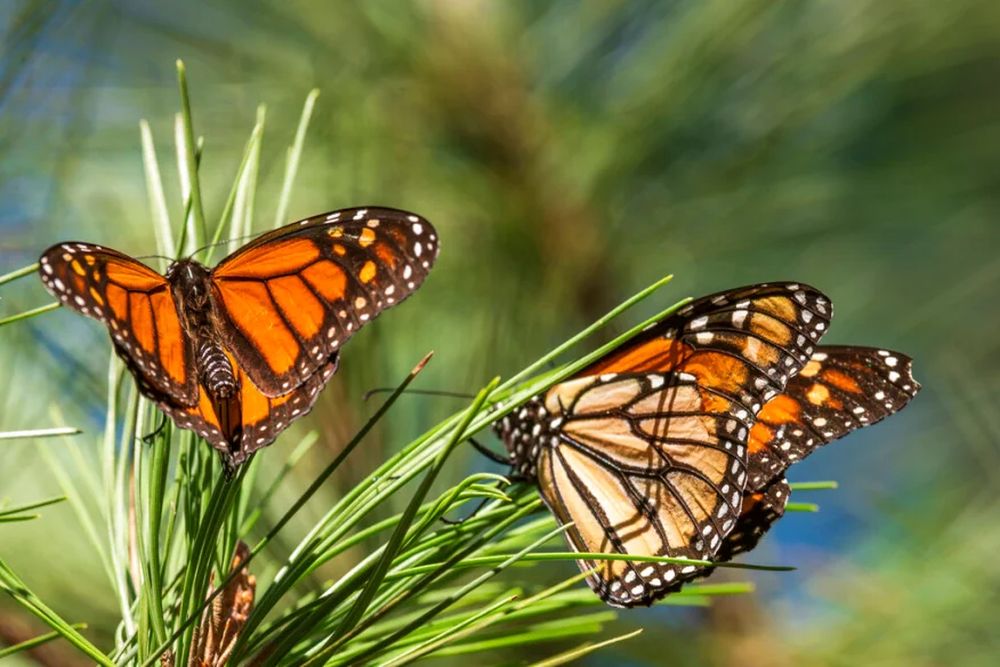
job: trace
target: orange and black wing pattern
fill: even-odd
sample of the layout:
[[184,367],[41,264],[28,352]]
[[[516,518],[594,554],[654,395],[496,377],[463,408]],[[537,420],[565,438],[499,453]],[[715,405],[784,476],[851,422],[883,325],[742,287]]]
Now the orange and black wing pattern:
[[902,409],[919,391],[921,385],[912,377],[912,360],[904,354],[887,350],[853,346],[818,346],[807,364],[788,384],[784,392],[765,404],[749,434],[749,463],[750,477],[739,520],[725,540],[716,560],[725,561],[754,548],[759,540],[784,513],[790,490],[784,475],[789,466],[807,456],[818,447],[845,436],[852,431],[875,423]]
[[749,488],[756,491],[768,485],[792,464],[806,457],[818,447],[840,438],[854,430],[873,424],[902,409],[919,391],[921,385],[912,377],[912,360],[905,355],[889,350],[850,346],[820,346],[781,394],[771,399],[759,413],[749,437]]
[[307,381],[361,327],[385,309],[408,297],[425,279],[437,255],[439,243],[433,226],[419,215],[393,209],[369,207],[343,210],[312,217],[265,234],[221,262],[212,272],[214,306],[229,334],[228,346],[239,365],[265,396],[282,396]]
[[244,371],[237,366],[239,393],[230,400],[215,401],[200,387],[197,403],[189,406],[160,403],[160,407],[179,427],[193,431],[206,440],[219,452],[226,470],[230,474],[256,451],[272,443],[289,424],[311,410],[320,392],[337,370],[338,355],[334,354],[320,369],[294,390],[278,397],[268,397],[259,391]]
[[40,276],[45,286],[62,304],[87,316],[102,321],[108,328],[116,350],[136,378],[143,393],[155,400],[168,400],[180,403],[193,403],[197,394],[198,383],[191,343],[183,329],[169,284],[164,277],[137,261],[116,251],[91,244],[68,242],[52,246],[40,258]]
[[359,329],[383,310],[408,297],[425,279],[439,251],[436,231],[424,217],[394,209],[370,207],[335,211],[296,222],[262,236],[223,260],[212,272],[191,258],[176,261],[164,277],[122,253],[90,244],[65,242],[46,250],[39,262],[43,283],[67,306],[106,323],[118,354],[124,358],[143,394],[156,402],[182,428],[194,430],[218,449],[229,472],[257,450],[269,444],[293,421],[310,410],[319,392],[336,371],[341,346]]
[[695,300],[590,367],[582,374],[623,373],[641,373],[671,371],[690,373],[698,379],[700,385],[736,398],[755,414],[767,400],[783,391],[785,385],[808,361],[816,344],[828,328],[833,309],[828,298],[816,289],[799,283],[772,283],[754,285],[718,293]]
[[[497,429],[509,450],[517,472],[537,479],[542,497],[562,524],[571,524],[566,536],[576,551],[713,559],[741,513],[747,476],[747,439],[756,414],[808,361],[818,338],[825,332],[831,312],[828,299],[817,290],[800,284],[780,283],[739,288],[696,300],[566,382],[560,383],[499,423]],[[674,589],[679,582],[698,576],[697,566],[584,560],[579,563],[582,570],[598,569],[587,581],[603,600],[615,606],[647,605]]]

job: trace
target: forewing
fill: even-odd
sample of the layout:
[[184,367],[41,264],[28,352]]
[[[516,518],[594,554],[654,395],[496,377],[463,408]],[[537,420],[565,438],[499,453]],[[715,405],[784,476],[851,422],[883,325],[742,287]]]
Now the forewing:
[[[706,391],[686,372],[643,375],[583,377],[553,388],[546,396],[546,409],[553,417],[550,445],[543,448],[539,459],[538,480],[542,496],[561,523],[573,523],[567,533],[571,546],[578,551],[711,559],[733,527],[739,513],[745,476],[745,440],[750,421],[745,408],[735,399]],[[609,604],[628,607],[649,604],[673,589],[678,582],[697,575],[693,565],[581,560],[581,570],[599,569],[588,581],[597,594]]]
[[435,230],[428,221],[412,213],[392,209],[371,207],[342,210],[309,218],[266,234],[224,260],[213,272],[214,302],[232,353],[256,385],[267,396],[283,395],[307,380],[358,330],[382,311],[409,296],[425,280],[439,249]]
[[771,399],[760,412],[749,437],[749,487],[754,490],[761,489],[783,473],[791,464],[804,458],[818,447],[840,438],[854,430],[876,423],[903,408],[919,392],[920,386],[912,377],[912,360],[901,353],[864,347],[840,346],[821,346],[797,375],[788,384],[783,393]]
[[786,384],[808,361],[817,342],[828,327],[832,311],[829,299],[815,288],[796,283],[771,283],[737,288],[698,299],[648,329],[586,370],[582,374],[676,372],[685,372],[695,376],[700,385],[737,398],[754,415],[767,400],[783,391]]
[[145,395],[157,401],[165,400],[180,405],[193,405],[197,399],[197,381],[191,342],[183,330],[169,285],[165,278],[144,265],[117,251],[90,244],[67,242],[51,247],[39,258],[42,283],[66,306],[106,324],[117,352],[123,358]]

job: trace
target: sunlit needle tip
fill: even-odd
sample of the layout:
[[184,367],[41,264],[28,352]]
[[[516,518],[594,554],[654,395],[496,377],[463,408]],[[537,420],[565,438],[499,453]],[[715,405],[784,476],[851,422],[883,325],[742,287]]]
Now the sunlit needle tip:
[[413,377],[420,373],[426,365],[430,360],[434,354],[433,350],[427,353],[422,359],[413,369],[410,374],[410,377]]

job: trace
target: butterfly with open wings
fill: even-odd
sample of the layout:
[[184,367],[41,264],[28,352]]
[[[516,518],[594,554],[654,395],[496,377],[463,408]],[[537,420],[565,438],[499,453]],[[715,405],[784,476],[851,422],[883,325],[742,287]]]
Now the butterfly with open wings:
[[[901,409],[920,388],[910,374],[911,361],[899,353],[856,347],[817,347],[833,313],[828,297],[803,284],[777,283],[744,287],[700,298],[659,322],[575,376],[550,388],[495,424],[516,475],[536,481],[543,499],[560,523],[569,526],[566,534],[571,549],[584,553],[614,553],[723,561],[749,549],[783,512],[790,491],[783,475],[788,466],[822,445]],[[711,570],[696,565],[584,560],[578,562],[592,588],[607,604],[625,607],[647,605]]]
[[396,209],[371,207],[346,209],[307,218],[262,235],[210,269],[192,259],[177,260],[163,276],[125,254],[93,244],[72,242],[56,244],[40,257],[41,281],[64,305],[106,324],[115,349],[137,380],[138,387],[181,427],[194,431],[219,451],[227,472],[231,472],[257,450],[271,443],[293,421],[308,412],[337,367],[341,347],[354,333],[382,311],[408,297],[426,278],[439,251],[435,229],[423,217]]

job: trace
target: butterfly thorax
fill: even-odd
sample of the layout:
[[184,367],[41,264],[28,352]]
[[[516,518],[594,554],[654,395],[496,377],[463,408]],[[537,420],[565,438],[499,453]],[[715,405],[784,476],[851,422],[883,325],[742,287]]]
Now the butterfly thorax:
[[542,401],[538,398],[534,398],[523,405],[514,412],[504,417],[494,424],[494,429],[508,451],[514,473],[518,476],[535,480],[537,472],[537,461],[543,445],[559,435],[553,430],[551,418]]
[[215,398],[222,399],[236,395],[237,383],[233,367],[221,344],[214,321],[211,294],[212,287],[209,269],[195,260],[186,259],[175,262],[168,270],[166,276],[171,285],[182,325],[194,343],[195,358],[200,378],[207,391]]

